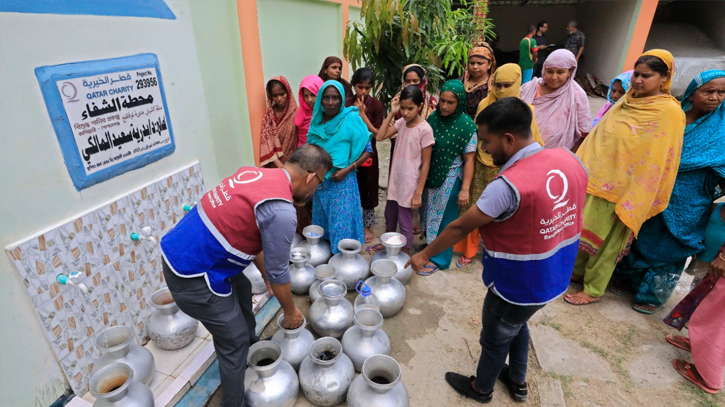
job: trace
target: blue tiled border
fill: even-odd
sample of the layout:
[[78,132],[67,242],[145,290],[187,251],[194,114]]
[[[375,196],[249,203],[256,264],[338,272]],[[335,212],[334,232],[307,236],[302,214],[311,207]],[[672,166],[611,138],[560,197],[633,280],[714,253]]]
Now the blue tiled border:
[[176,17],[164,0],[41,0],[0,0],[0,12],[34,13],[41,14],[84,15],[116,16],[127,17],[144,17],[175,20]]

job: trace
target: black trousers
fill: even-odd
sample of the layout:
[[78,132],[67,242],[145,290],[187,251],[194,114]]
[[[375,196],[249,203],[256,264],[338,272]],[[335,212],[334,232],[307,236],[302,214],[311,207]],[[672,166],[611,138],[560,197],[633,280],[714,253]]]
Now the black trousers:
[[257,340],[255,333],[256,324],[252,307],[252,296],[251,283],[241,272],[232,279],[233,290],[230,296],[222,297],[211,292],[204,277],[184,278],[177,276],[164,260],[163,271],[167,285],[180,309],[188,315],[200,321],[212,336],[219,364],[221,380],[222,407],[244,407],[244,381],[248,351],[251,343]]

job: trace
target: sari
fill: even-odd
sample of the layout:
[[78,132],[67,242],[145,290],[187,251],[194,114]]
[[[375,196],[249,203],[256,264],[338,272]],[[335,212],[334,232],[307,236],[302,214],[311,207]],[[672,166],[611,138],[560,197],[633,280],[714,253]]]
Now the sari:
[[[298,144],[297,130],[294,122],[298,109],[297,105],[294,99],[291,88],[287,80],[282,76],[275,76],[267,83],[267,107],[263,117],[260,141],[260,166],[265,167],[270,165],[275,168],[273,163],[277,158],[284,164],[294,151]],[[287,95],[286,106],[281,116],[278,117],[274,111],[272,98],[269,92],[269,82],[277,81],[283,84]]]
[[[725,178],[725,155],[722,150],[722,145],[725,140],[725,103],[721,103],[719,107],[686,126],[678,171],[667,208],[643,224],[627,260],[619,265],[615,273],[615,278],[631,280],[633,290],[637,293],[634,300],[639,303],[661,305],[667,301],[678,281],[687,258],[704,250],[706,228],[712,209],[712,203],[715,198],[715,189],[720,180]],[[682,109],[691,108],[689,98],[698,88],[714,79],[725,77],[725,70],[710,70],[702,73],[692,80],[683,97]]]
[[[367,150],[371,152],[370,142],[371,134],[360,117],[358,107],[345,107],[342,101],[338,114],[323,123],[322,97],[317,97],[308,134],[308,143],[318,145],[327,151],[332,158],[333,166],[326,175],[321,188],[314,192],[312,222],[325,230],[324,238],[329,240],[333,254],[339,253],[338,243],[344,239],[354,239],[364,243],[364,232],[359,190],[356,173],[351,171],[340,183],[330,178],[335,171],[349,167]],[[344,89],[338,81],[331,80],[324,83],[318,91],[321,96],[326,88],[332,86],[336,88],[340,95],[344,95]]]
[[[648,97],[634,97],[632,88],[611,109],[582,144],[577,154],[590,172],[586,203],[583,213],[584,224],[574,274],[584,276],[584,291],[591,296],[600,297],[604,292],[616,265],[628,249],[628,241],[637,236],[643,223],[666,208],[674,185],[682,144],[682,136],[685,126],[685,116],[676,99],[669,94],[672,74],[662,86],[662,94]],[[642,54],[658,57],[668,66],[670,74],[674,73],[674,58],[669,52],[662,50],[652,50]]]
[[[477,138],[476,133],[476,127],[472,120],[465,112],[465,90],[463,84],[458,80],[448,80],[441,89],[441,93],[448,91],[456,95],[458,102],[455,112],[448,116],[443,116],[439,108],[428,118],[428,122],[433,130],[435,140],[427,182],[423,197],[422,214],[425,232],[428,243],[432,242],[447,225],[458,217],[459,212],[457,197],[462,185],[463,169],[463,155],[475,152]],[[447,269],[450,265],[453,249],[449,249],[429,259],[441,269]]]
[[[325,71],[328,67],[334,63],[338,63],[342,66],[344,66],[342,61],[339,57],[333,56],[328,56],[323,62],[323,64],[318,74],[319,77],[324,81],[332,80],[327,75]],[[339,82],[342,86],[344,90],[343,96],[343,101],[349,96],[353,95],[353,89],[351,84],[342,76],[338,79],[333,79]]]
[[493,51],[489,44],[484,42],[480,42],[471,49],[468,54],[469,58],[473,56],[479,57],[488,60],[490,64],[488,72],[488,81],[472,84],[469,81],[469,73],[467,69],[459,79],[464,85],[466,93],[466,112],[471,118],[475,120],[479,103],[489,94],[493,81],[493,74],[496,70],[496,62]]
[[316,95],[318,95],[319,88],[325,82],[316,75],[308,75],[301,82],[298,95],[299,107],[294,122],[298,132],[298,146],[307,142],[307,135],[312,117],[313,109],[305,102],[304,98],[303,89],[306,89]]
[[548,68],[562,68],[569,69],[571,73],[564,85],[547,95],[539,96],[539,87],[545,83],[543,78],[536,78],[523,85],[521,89],[521,100],[536,107],[534,116],[544,141],[546,148],[566,148],[571,149],[583,136],[591,131],[592,125],[590,107],[586,93],[575,81],[577,66],[576,59],[572,53],[564,49],[560,49],[551,53],[543,64],[544,71]]
[[626,94],[630,86],[631,82],[631,78],[633,71],[629,70],[619,75],[612,80],[610,86],[607,96],[608,101],[605,104],[598,112],[596,116],[593,121],[593,125],[594,127],[616,102],[612,100],[611,95],[614,83],[619,80]]
[[[507,97],[519,97],[522,78],[522,73],[518,64],[509,63],[501,66],[494,73],[492,79],[492,89],[488,96],[479,103],[474,117],[490,105],[500,99]],[[499,167],[495,166],[491,155],[483,149],[480,140],[477,145],[476,156],[474,163],[474,174],[469,193],[471,199],[468,205],[460,209],[460,216],[474,205],[487,185],[496,177],[499,171]],[[479,246],[479,234],[476,228],[463,240],[454,246],[454,251],[463,253],[464,257],[471,258],[477,253]],[[532,119],[531,130],[533,138],[543,147],[544,145],[536,121]],[[495,83],[513,83],[510,87],[498,90],[494,87]],[[529,105],[533,113],[534,107]]]

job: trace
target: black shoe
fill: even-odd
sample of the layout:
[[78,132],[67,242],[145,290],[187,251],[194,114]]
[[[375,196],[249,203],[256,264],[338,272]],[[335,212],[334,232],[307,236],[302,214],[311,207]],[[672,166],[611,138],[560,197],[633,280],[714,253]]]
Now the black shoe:
[[506,364],[499,375],[498,379],[504,383],[508,389],[511,396],[515,401],[519,402],[523,402],[527,400],[528,396],[527,383],[519,384],[512,381],[509,376],[510,372],[510,367]]
[[455,391],[464,396],[484,404],[492,402],[493,391],[486,394],[473,390],[472,383],[475,379],[474,375],[469,377],[452,372],[446,372],[445,378],[447,382]]

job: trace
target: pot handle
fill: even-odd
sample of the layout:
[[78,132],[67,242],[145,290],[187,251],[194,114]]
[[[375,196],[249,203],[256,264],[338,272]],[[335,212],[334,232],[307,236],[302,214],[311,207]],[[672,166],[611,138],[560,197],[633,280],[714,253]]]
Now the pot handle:
[[355,289],[358,293],[364,297],[366,297],[370,295],[371,294],[371,290],[369,286],[365,284],[361,279],[357,284],[355,288]]

